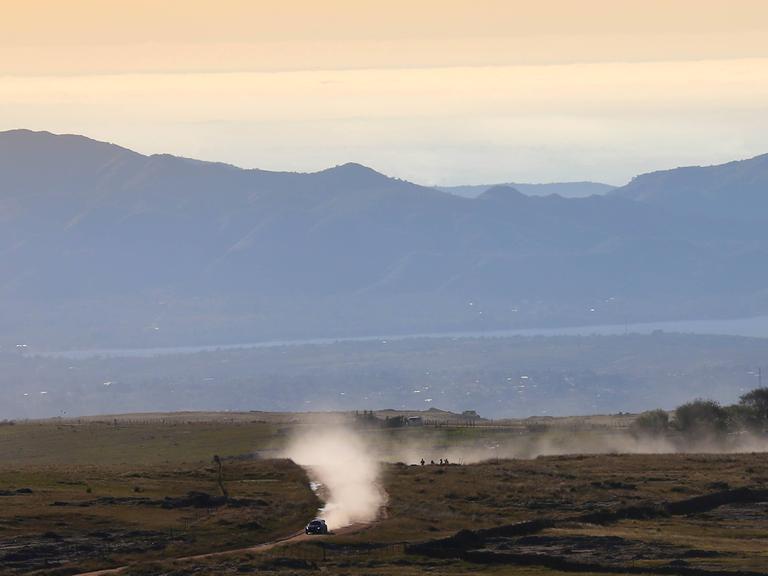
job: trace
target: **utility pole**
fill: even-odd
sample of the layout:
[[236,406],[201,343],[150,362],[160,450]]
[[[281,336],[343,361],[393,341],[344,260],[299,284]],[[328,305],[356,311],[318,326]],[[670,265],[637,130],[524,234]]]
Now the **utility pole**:
[[758,367],[754,370],[747,373],[754,376],[757,376],[758,382],[758,388],[762,388],[762,367]]

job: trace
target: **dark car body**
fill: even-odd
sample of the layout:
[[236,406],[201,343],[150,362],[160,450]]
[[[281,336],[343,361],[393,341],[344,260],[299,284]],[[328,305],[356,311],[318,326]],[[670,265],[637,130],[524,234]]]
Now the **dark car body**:
[[319,519],[315,519],[308,523],[305,529],[305,534],[328,534],[328,529],[325,520]]

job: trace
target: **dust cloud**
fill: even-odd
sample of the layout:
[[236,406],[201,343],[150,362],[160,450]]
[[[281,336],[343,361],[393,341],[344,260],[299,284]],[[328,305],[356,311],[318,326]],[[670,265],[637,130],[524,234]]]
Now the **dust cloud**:
[[386,503],[386,495],[381,486],[380,478],[381,470],[380,460],[373,447],[366,442],[363,436],[346,427],[335,426],[327,429],[300,432],[290,442],[283,455],[306,469],[311,479],[320,485],[320,491],[326,503],[319,513],[331,530],[357,523],[369,522],[376,519],[382,506]]
[[625,431],[599,432],[578,432],[566,429],[528,434],[493,434],[473,440],[453,438],[438,432],[423,434],[418,438],[409,438],[399,434],[392,436],[366,432],[351,426],[336,423],[297,431],[281,454],[305,468],[326,504],[318,513],[332,530],[358,523],[370,522],[376,519],[387,499],[381,480],[383,464],[400,462],[413,465],[422,462],[439,464],[441,460],[454,464],[468,464],[498,459],[530,459],[543,456],[590,454],[732,453],[768,451],[768,439],[750,434],[734,434],[718,437],[697,437],[640,435]]
[[614,454],[737,453],[768,452],[768,439],[750,434],[735,434],[722,437],[706,436],[694,438],[645,435],[619,431],[608,433],[577,433],[564,431],[559,431],[522,435],[500,435],[496,438],[473,443],[451,442],[439,436],[409,441],[389,446],[384,460],[417,465],[423,458],[428,463],[444,459],[453,464],[468,464],[497,459],[531,459],[543,456],[586,454]]

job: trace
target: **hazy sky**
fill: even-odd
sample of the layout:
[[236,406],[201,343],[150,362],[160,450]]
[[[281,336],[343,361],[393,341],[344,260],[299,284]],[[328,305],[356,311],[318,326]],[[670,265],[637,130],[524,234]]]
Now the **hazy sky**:
[[389,174],[427,183],[481,183],[506,180],[543,181],[592,179],[620,184],[638,172],[692,163],[713,163],[768,152],[768,2],[764,0],[525,0],[152,0],[0,0],[0,129],[25,128],[84,134],[148,153],[166,152],[266,169],[314,170],[349,161],[363,162]]

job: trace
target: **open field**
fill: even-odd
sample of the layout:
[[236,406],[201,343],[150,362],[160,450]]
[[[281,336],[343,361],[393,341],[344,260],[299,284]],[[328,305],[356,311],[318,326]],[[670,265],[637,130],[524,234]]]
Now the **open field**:
[[[71,575],[102,568],[130,565],[124,574],[170,574],[309,573],[320,569],[327,574],[483,574],[548,575],[564,573],[595,574],[768,574],[768,457],[764,454],[612,454],[543,456],[532,459],[497,459],[465,465],[427,466],[392,463],[383,465],[379,481],[389,498],[377,521],[342,534],[296,540],[266,549],[188,560],[176,559],[218,551],[242,549],[284,538],[300,530],[320,505],[303,468],[277,457],[295,430],[324,426],[321,416],[251,415],[165,415],[37,422],[0,426],[0,574]],[[448,425],[399,429],[361,429],[359,434],[382,454],[398,455],[397,447],[410,445],[429,459],[477,446],[535,443],[542,432],[536,427],[454,427]],[[628,416],[551,422],[560,434],[599,438],[622,434]],[[212,458],[215,453],[223,459],[223,482],[230,498],[223,500]]]
[[[17,422],[13,424],[0,424],[0,464],[24,462],[31,464],[104,464],[131,465],[136,462],[151,464],[192,463],[210,460],[213,454],[231,457],[252,456],[257,453],[265,457],[272,456],[280,450],[294,431],[354,422],[354,415],[349,413],[297,413],[235,412],[229,413],[166,413],[121,415]],[[508,442],[520,446],[535,438],[529,432],[546,430],[553,434],[572,438],[576,432],[611,434],[627,430],[636,416],[631,414],[572,418],[537,418],[497,421],[478,420],[439,410],[420,411],[375,411],[376,418],[419,416],[433,425],[402,429],[361,428],[361,433],[372,438],[372,442],[386,460],[399,459],[412,463],[420,458],[407,459],[400,449],[410,445],[431,451],[464,448],[473,450]],[[414,452],[428,458],[428,453]],[[445,454],[435,454],[436,459]]]
[[180,556],[249,545],[256,541],[276,538],[291,533],[316,511],[319,502],[308,487],[304,471],[287,460],[261,462],[226,462],[226,486],[230,496],[226,506],[220,496],[214,469],[203,463],[184,465],[151,465],[138,462],[134,465],[3,465],[0,470],[0,573],[69,573],[135,561]]

